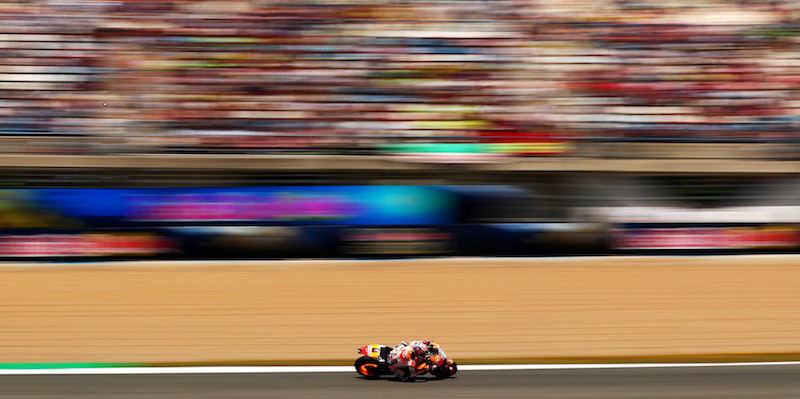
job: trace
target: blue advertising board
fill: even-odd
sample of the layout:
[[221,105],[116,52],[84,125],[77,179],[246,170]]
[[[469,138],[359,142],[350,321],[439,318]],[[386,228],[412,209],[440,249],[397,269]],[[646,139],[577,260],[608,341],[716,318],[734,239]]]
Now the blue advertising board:
[[429,225],[455,223],[458,213],[457,196],[443,188],[428,186],[287,186],[283,187],[143,188],[130,189],[114,188],[92,189],[72,188],[0,190],[0,215],[14,221],[4,225],[0,217],[0,228],[36,228],[208,224],[294,225]]

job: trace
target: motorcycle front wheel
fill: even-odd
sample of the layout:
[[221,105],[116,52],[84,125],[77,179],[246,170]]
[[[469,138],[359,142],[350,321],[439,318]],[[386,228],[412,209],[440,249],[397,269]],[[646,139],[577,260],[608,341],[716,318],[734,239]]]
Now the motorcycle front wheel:
[[435,377],[441,379],[450,377],[457,373],[457,365],[454,361],[437,368],[431,372]]

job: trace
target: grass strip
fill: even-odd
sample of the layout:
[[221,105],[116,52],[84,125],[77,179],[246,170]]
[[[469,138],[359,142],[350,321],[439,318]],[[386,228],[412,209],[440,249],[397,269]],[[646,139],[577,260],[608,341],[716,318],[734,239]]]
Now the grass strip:
[[139,363],[103,363],[81,362],[71,362],[69,363],[0,363],[0,369],[62,369],[85,368],[101,368],[124,367],[140,367],[147,366],[147,364]]

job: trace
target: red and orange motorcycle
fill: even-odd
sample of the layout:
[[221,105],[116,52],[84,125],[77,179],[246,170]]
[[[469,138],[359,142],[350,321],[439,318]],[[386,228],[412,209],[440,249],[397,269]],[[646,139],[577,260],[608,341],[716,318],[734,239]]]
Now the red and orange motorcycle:
[[[357,359],[354,365],[357,372],[366,378],[371,379],[378,379],[382,376],[394,376],[393,372],[390,368],[391,364],[390,357],[391,347],[385,345],[375,344],[369,344],[356,349],[362,356]],[[410,381],[417,377],[427,373],[438,379],[448,378],[457,373],[457,364],[451,359],[436,355],[431,355],[426,357],[425,361],[417,363],[417,368],[414,373],[406,369],[401,377],[402,381]]]

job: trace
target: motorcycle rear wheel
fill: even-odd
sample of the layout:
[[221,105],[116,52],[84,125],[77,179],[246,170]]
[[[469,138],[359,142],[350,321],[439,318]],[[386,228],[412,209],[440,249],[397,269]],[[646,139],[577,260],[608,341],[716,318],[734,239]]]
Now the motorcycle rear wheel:
[[356,360],[354,365],[357,372],[366,378],[371,379],[376,379],[380,378],[380,365],[378,361],[370,357],[362,356]]

